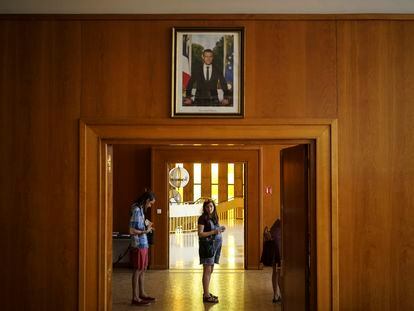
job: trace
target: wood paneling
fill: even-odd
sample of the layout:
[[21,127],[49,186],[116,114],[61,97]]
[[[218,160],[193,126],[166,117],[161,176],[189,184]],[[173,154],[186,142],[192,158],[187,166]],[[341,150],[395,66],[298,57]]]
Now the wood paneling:
[[[246,116],[251,118],[266,117],[306,117],[329,118],[336,117],[336,61],[335,21],[258,21],[254,23],[250,21],[239,21],[238,25],[244,25],[246,29],[246,54],[245,58],[246,82],[245,88]],[[171,28],[181,24],[168,21],[82,21],[82,117],[151,118],[168,118],[170,108],[171,72]],[[212,21],[207,26],[230,26],[235,24]],[[185,24],[187,26],[200,26],[206,24],[192,21]]]
[[218,173],[219,174],[218,179],[219,177],[218,184],[218,202],[223,202],[228,200],[228,164],[226,163],[220,162],[222,163],[217,163],[219,164]]
[[78,275],[78,178],[79,162],[78,121],[80,114],[80,23],[75,21],[67,22],[26,21],[16,22],[0,21],[0,125],[1,145],[0,158],[2,162],[0,205],[1,209],[0,222],[3,234],[0,239],[2,252],[2,283],[6,284],[0,295],[2,309],[9,310],[36,308],[46,310],[58,309],[73,310],[77,308]]
[[[285,118],[339,118],[339,192],[340,310],[385,310],[397,307],[402,310],[411,308],[409,294],[413,292],[414,266],[413,191],[414,175],[412,127],[414,119],[414,28],[412,15],[368,17],[348,16],[297,16],[292,18],[274,15],[256,16],[251,15],[207,17],[190,15],[181,17],[167,15],[125,19],[115,15],[108,19],[80,17],[59,18],[24,16],[18,18],[3,16],[0,22],[0,160],[4,165],[0,180],[0,225],[3,230],[0,246],[4,251],[2,276],[7,289],[0,293],[4,309],[62,309],[73,310],[77,308],[78,256],[78,205],[79,139],[77,126],[79,118],[91,118],[98,122],[115,123],[133,119],[135,123],[162,121],[166,124],[209,124],[213,130],[221,123],[216,120],[175,120],[169,118],[171,82],[171,26],[244,26],[246,31],[245,76],[245,96],[246,114],[243,120],[227,120],[227,124],[240,125],[238,140],[245,139],[244,131],[260,118],[271,122]],[[189,137],[201,139],[209,130],[206,126]],[[136,134],[135,139],[146,139]]]
[[283,309],[292,311],[296,310],[300,311],[305,310],[318,310],[316,305],[310,306],[310,301],[316,301],[310,298],[310,288],[316,285],[310,282],[310,276],[317,272],[314,266],[310,267],[308,246],[315,232],[310,232],[308,228],[309,210],[309,190],[308,145],[298,145],[281,151],[280,160],[280,179],[281,215],[281,221],[282,277],[282,281]]
[[343,310],[409,310],[414,306],[409,294],[414,292],[414,194],[412,186],[414,182],[414,143],[412,127],[414,123],[414,22],[366,21],[338,22],[339,118],[339,180],[340,188],[339,198],[340,212],[339,216],[340,240],[340,303]]
[[151,164],[151,153],[150,146],[142,145],[116,144],[113,149],[114,156],[113,165],[114,170],[113,177],[114,187],[113,195],[114,199],[113,206],[113,230],[122,233],[129,233],[129,222],[131,209],[131,205],[135,199],[143,193],[145,188],[151,188],[151,174],[150,170]]
[[193,201],[194,199],[194,177],[193,179],[194,173],[194,163],[183,163],[184,167],[188,172],[190,177],[188,184],[183,188],[183,202],[189,201]]
[[[284,148],[288,147],[290,145],[262,145],[263,167],[263,189],[260,190],[263,192],[263,225],[270,228],[276,219],[280,217],[280,151]],[[270,186],[272,190],[272,194],[266,194],[264,188]]]
[[170,106],[171,38],[170,23],[161,22],[141,21],[85,21],[82,25],[82,109],[81,113],[82,117],[107,117],[128,118],[132,117],[145,118],[168,118]]
[[[335,23],[324,21],[262,21],[255,24],[253,29],[247,28],[246,35],[249,39],[247,44],[246,75],[246,85],[251,86],[246,89],[246,115],[254,117],[271,117],[275,118],[288,117],[336,117],[337,113],[336,100],[336,60]],[[254,89],[254,97],[249,96]],[[253,38],[249,37],[253,34]]]
[[243,178],[244,180],[243,173],[244,175],[243,163],[235,163],[235,169],[234,167],[235,173],[235,197],[242,197],[244,196],[243,183]]
[[201,197],[206,197],[211,198],[211,163],[201,163]]

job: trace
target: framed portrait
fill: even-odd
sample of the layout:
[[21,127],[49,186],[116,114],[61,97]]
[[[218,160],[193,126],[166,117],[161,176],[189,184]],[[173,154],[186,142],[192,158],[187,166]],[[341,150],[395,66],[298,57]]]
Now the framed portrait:
[[217,117],[240,118],[244,117],[243,77],[244,73],[243,61],[244,53],[244,28],[173,28],[172,104],[171,117]]

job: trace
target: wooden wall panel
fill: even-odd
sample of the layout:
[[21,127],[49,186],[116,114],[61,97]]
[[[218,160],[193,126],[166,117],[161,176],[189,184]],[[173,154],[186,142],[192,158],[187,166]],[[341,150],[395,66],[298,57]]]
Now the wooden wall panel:
[[205,163],[201,163],[201,197],[204,197],[211,198],[211,163],[207,163],[203,162]]
[[243,173],[244,175],[243,163],[235,163],[235,170],[234,168],[235,174],[235,194],[234,192],[235,197],[242,197],[244,196],[243,189],[243,184],[244,180]]
[[218,203],[223,202],[228,200],[228,163],[225,163],[222,162],[218,163],[218,175],[219,173],[218,180]]
[[414,141],[412,127],[414,121],[414,21],[348,21],[338,23],[339,138],[339,235],[340,299],[341,310],[412,310],[413,304],[410,293],[414,292],[414,194],[412,185],[414,184]]
[[[267,226],[270,228],[276,219],[281,217],[280,216],[280,151],[290,145],[266,145],[262,146],[263,162],[263,190],[263,227]],[[266,194],[264,188],[268,186],[272,187],[272,194]]]
[[228,20],[196,17],[180,20],[175,17],[121,20],[55,19],[29,16],[19,19],[3,17],[0,22],[0,160],[4,165],[0,180],[0,225],[3,229],[0,246],[4,250],[2,274],[6,289],[0,292],[3,309],[62,309],[73,310],[77,308],[79,145],[78,121],[81,117],[104,121],[118,122],[133,118],[137,120],[160,119],[173,123],[178,120],[169,119],[171,80],[171,26],[246,26],[245,79],[246,119],[228,121],[242,125],[253,119],[310,118],[339,118],[339,189],[340,310],[368,310],[411,309],[409,294],[414,291],[413,222],[414,146],[412,131],[414,116],[413,20],[364,20],[323,20],[257,18],[242,15],[239,19]]
[[[12,133],[18,129],[17,122],[13,118],[18,107],[14,107],[13,103],[16,103],[16,96],[6,81],[10,81],[17,82],[17,73],[15,67],[18,58],[16,54],[17,34],[17,25],[13,23],[2,21],[0,26],[0,138],[2,142],[0,145],[0,161],[5,164],[0,175],[0,224],[3,233],[0,239],[0,247],[2,250],[2,264],[0,272],[6,286],[1,286],[0,298],[4,303],[5,308],[12,309],[12,301],[7,297],[12,297],[19,285],[15,277],[21,270],[15,263],[23,264],[25,258],[19,257],[17,259],[13,256],[17,252],[18,256],[23,254],[17,246],[27,242],[23,235],[15,235],[15,229],[18,223],[18,219],[23,217],[24,213],[23,208],[19,209],[12,208],[13,206],[20,207],[28,204],[27,193],[22,191],[29,183],[28,179],[19,178],[19,175],[24,177],[25,163],[22,159],[25,155],[18,151],[23,149],[23,137],[17,137],[14,139]],[[19,306],[24,306],[22,302]],[[24,109],[20,107],[21,112]]]
[[137,118],[168,118],[170,109],[171,40],[170,25],[160,21],[83,21],[82,26],[82,117]]
[[80,113],[80,23],[75,21],[68,22],[62,21],[12,22],[0,21],[0,34],[1,142],[2,171],[1,178],[1,225],[3,234],[1,238],[2,264],[8,270],[1,273],[5,291],[0,291],[1,307],[6,310],[54,309],[75,310],[77,306],[78,276],[78,173],[79,169],[78,124]]
[[[337,112],[336,99],[336,58],[335,21],[258,21],[254,23],[242,20],[236,22],[238,26],[245,26],[246,38],[245,68],[246,72],[245,94],[246,100],[246,118],[312,117],[325,118],[336,117]],[[83,21],[82,26],[82,117],[101,118],[169,118],[171,89],[171,28],[184,23],[168,21],[113,21]],[[210,21],[207,26],[231,26],[235,23]],[[187,21],[184,26],[205,26],[202,22]]]
[[188,163],[183,163],[184,168],[188,171],[190,178],[188,183],[183,189],[183,202],[192,201],[194,200],[194,163],[190,162],[192,163],[186,162]]
[[[254,89],[254,100],[246,102],[246,115],[254,117],[271,117],[275,118],[290,117],[334,118],[337,114],[336,97],[336,59],[335,22],[331,21],[262,21],[255,23],[254,29],[246,29],[248,49],[246,53],[254,58],[249,58],[250,63],[246,63],[246,69],[249,74],[246,78],[246,96]],[[249,36],[254,32],[253,39]]]
[[151,188],[151,153],[150,146],[142,145],[136,145],[121,144],[113,146],[113,166],[114,170],[113,177],[113,231],[124,233],[129,233],[130,208],[133,201],[144,192],[144,188]]

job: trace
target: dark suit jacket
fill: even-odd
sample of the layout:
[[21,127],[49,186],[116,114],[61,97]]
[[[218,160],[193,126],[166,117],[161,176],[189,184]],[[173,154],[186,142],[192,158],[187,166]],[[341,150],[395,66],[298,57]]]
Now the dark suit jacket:
[[218,68],[213,65],[210,80],[207,81],[204,76],[203,70],[203,66],[196,68],[193,72],[186,88],[186,95],[189,99],[192,95],[191,93],[192,89],[196,89],[195,97],[194,101],[194,105],[199,106],[216,106],[220,105],[217,90],[221,88],[224,94],[224,98],[229,98],[230,94],[224,77],[222,73]]

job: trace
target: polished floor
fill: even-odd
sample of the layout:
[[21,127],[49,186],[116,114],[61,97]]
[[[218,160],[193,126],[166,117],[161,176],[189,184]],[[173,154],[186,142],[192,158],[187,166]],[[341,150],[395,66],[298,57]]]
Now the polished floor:
[[131,278],[132,272],[128,269],[115,269],[113,275],[113,288],[112,293],[113,307],[113,311],[134,310],[138,309],[149,310],[193,311],[218,310],[252,310],[256,311],[263,310],[281,310],[281,306],[272,302],[271,268],[266,267],[264,270],[221,270],[213,272],[210,287],[211,292],[219,296],[219,304],[210,304],[202,302],[202,286],[201,282],[202,272],[195,270],[152,270],[146,272],[146,277],[145,281],[147,293],[156,297],[157,301],[149,306],[144,307],[131,305]]
[[[219,223],[225,226],[226,230],[222,235],[223,242],[220,260],[220,264],[216,266],[216,269],[244,269],[244,227],[243,220],[223,220]],[[170,235],[169,247],[170,251],[170,260],[169,265],[170,269],[197,269],[202,270],[202,266],[199,264],[198,245],[198,236],[196,232],[183,233],[178,231]]]

